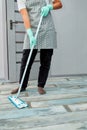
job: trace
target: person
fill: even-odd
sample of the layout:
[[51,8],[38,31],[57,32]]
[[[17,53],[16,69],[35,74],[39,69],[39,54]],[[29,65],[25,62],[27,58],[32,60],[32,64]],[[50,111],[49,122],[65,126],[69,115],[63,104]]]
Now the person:
[[[48,0],[49,2],[49,4],[46,4],[46,0],[17,0],[18,7],[19,11],[22,16],[24,23],[24,24],[26,31],[25,37],[24,39],[23,54],[21,62],[20,73],[19,83],[21,82],[22,76],[24,71],[28,56],[30,52],[30,50],[33,44],[35,46],[33,51],[32,54],[29,65],[28,66],[27,70],[22,86],[21,92],[26,90],[26,89],[28,82],[29,77],[31,68],[34,61],[36,55],[38,51],[39,48],[40,52],[40,65],[38,77],[38,90],[39,94],[45,94],[46,92],[44,89],[44,87],[46,83],[48,76],[49,71],[51,63],[53,52],[54,49],[57,48],[57,38],[54,23],[52,18],[51,11],[51,10],[55,9],[54,10],[62,8],[62,4],[60,0]],[[35,34],[40,18],[42,14],[43,18],[40,29],[38,35],[37,39],[35,39]],[[11,91],[11,94],[13,94],[17,93],[19,88],[16,88]]]

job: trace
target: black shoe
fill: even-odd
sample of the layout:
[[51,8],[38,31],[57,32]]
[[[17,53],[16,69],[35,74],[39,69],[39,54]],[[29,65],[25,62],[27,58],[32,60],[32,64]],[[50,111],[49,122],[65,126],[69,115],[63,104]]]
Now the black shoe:
[[[19,88],[17,88],[13,90],[12,89],[11,94],[16,94],[18,92]],[[23,87],[20,92],[26,91],[26,87],[25,90]]]

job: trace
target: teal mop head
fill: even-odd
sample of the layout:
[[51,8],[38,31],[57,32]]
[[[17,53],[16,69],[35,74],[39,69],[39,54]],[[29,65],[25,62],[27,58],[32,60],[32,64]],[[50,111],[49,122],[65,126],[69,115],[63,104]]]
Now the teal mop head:
[[8,98],[10,101],[12,103],[18,108],[20,109],[28,107],[28,104],[22,100],[18,98],[15,96],[9,96]]

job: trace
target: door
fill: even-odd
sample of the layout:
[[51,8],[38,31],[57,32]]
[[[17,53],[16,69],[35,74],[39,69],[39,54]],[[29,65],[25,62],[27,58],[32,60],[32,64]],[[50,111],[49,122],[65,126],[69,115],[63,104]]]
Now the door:
[[[13,82],[18,81],[19,79],[20,66],[21,62],[23,44],[24,38],[25,30],[21,15],[19,13],[16,0],[7,0],[7,20],[8,36],[8,56],[9,62],[8,66],[9,72],[9,80]],[[31,79],[36,79],[37,77],[39,65],[39,51],[38,53],[34,63],[32,67],[30,78]]]

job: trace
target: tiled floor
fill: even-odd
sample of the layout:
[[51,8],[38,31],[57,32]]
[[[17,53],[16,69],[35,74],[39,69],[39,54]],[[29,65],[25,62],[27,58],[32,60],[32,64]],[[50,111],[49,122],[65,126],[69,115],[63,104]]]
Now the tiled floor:
[[72,76],[74,77],[57,77],[48,79],[45,89],[47,93],[44,95],[39,95],[37,91],[37,82],[35,81],[30,81],[26,92],[20,94],[20,98],[27,102],[29,106],[29,107],[24,109],[20,109],[20,110],[15,107],[9,102],[8,97],[10,95],[10,91],[14,88],[18,86],[18,83],[11,84],[9,83],[1,84],[0,87],[0,130],[47,130],[53,129],[56,130],[87,130],[87,78],[86,76],[82,76],[76,77]]

